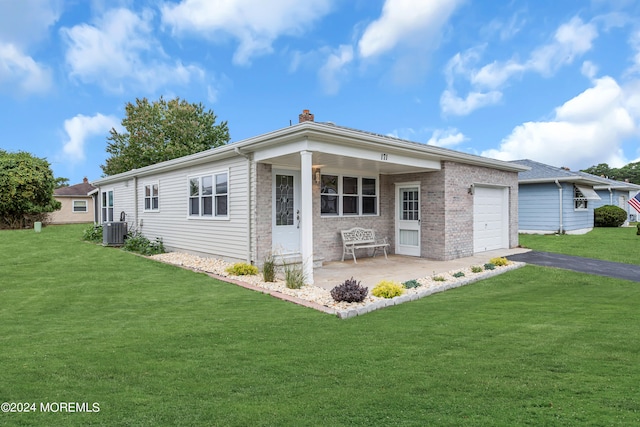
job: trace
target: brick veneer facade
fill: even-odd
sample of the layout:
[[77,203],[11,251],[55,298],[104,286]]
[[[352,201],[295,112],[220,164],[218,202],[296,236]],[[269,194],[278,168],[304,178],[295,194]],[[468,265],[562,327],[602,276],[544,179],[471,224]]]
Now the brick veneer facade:
[[[340,260],[342,256],[342,246],[340,231],[356,226],[375,229],[378,236],[387,238],[391,244],[390,253],[395,253],[396,184],[415,182],[420,183],[421,235],[421,257],[437,260],[449,260],[473,255],[473,196],[467,191],[471,185],[488,184],[509,189],[509,247],[518,246],[517,221],[518,174],[489,168],[444,161],[441,170],[432,172],[379,176],[379,216],[341,217],[321,217],[320,212],[320,185],[313,182],[313,231],[314,253],[327,261]],[[256,164],[256,245],[257,263],[260,264],[271,250],[272,226],[272,178],[270,165]]]

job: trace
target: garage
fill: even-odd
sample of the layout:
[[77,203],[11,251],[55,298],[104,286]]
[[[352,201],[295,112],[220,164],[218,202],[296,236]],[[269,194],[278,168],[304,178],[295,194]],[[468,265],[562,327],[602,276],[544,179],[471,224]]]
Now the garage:
[[508,208],[509,204],[508,197],[508,189],[500,187],[492,187],[474,186],[474,204],[473,208],[474,226],[474,253],[482,252],[509,247],[508,229],[509,219]]

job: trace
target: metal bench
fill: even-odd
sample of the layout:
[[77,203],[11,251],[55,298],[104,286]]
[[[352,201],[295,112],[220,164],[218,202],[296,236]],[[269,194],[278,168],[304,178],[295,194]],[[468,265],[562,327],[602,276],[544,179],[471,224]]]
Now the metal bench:
[[344,261],[345,255],[352,255],[355,264],[356,262],[357,264],[355,252],[356,249],[374,249],[373,255],[375,258],[376,252],[380,249],[382,249],[386,259],[387,257],[387,249],[390,245],[385,238],[376,240],[375,231],[371,229],[366,229],[358,227],[355,227],[348,230],[342,230],[341,233],[343,244],[343,252],[342,261]]

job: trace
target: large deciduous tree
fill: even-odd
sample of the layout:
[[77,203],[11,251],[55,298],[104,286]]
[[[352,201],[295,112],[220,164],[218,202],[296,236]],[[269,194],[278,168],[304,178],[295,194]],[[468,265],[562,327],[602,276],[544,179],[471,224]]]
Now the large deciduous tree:
[[631,183],[640,184],[640,162],[634,162],[621,167],[622,168],[610,168],[607,163],[602,163],[595,166],[592,166],[581,171],[589,173],[595,175],[602,176],[619,181],[623,181],[627,180]]
[[0,228],[19,228],[30,227],[34,221],[45,221],[47,213],[60,209],[61,204],[53,198],[53,191],[55,187],[55,179],[49,163],[44,159],[38,158],[27,152],[10,153],[0,149]]
[[105,175],[112,175],[164,161],[195,153],[226,144],[230,138],[227,121],[216,125],[216,116],[212,110],[205,111],[203,104],[193,104],[178,98],[167,101],[161,96],[158,101],[150,102],[145,98],[136,100],[135,104],[127,103],[125,107],[126,117],[121,121],[126,132],[120,133],[113,128],[110,132],[106,151],[111,155],[101,167]]

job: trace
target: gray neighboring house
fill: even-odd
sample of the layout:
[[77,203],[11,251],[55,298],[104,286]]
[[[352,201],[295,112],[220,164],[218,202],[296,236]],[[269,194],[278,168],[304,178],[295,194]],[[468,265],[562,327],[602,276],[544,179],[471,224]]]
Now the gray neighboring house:
[[518,243],[518,173],[529,168],[520,165],[348,128],[329,123],[317,123],[309,110],[303,110],[298,124],[220,147],[97,180],[93,184],[99,188],[100,218],[102,222],[124,218],[130,230],[138,230],[150,239],[161,238],[168,249],[261,265],[269,253],[302,260],[307,281],[313,284],[313,266],[342,258],[341,231],[355,226],[374,229],[377,235],[389,239],[391,253],[440,260],[450,260],[494,249],[517,247]]
[[628,204],[629,197],[633,197],[640,189],[638,185],[612,180],[579,171],[572,171],[566,168],[556,167],[526,159],[511,162],[531,168],[519,173],[519,204],[518,213],[520,233],[537,234],[565,233],[570,234],[585,234],[594,228],[594,209],[601,206],[611,204],[621,207],[630,215],[634,212]]

